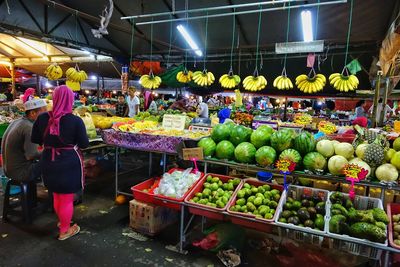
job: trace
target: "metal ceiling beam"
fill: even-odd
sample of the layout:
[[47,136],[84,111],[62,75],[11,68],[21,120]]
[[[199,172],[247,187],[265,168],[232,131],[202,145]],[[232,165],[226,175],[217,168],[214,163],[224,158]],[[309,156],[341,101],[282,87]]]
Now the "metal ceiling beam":
[[[38,0],[38,1],[49,5],[49,7],[53,7],[62,10],[71,14],[76,15],[87,21],[89,21],[100,24],[100,20],[99,18],[72,8],[54,1],[50,0]],[[110,22],[108,26],[109,28],[129,34],[131,34],[131,29],[117,24],[113,23]],[[153,43],[154,43],[167,47],[169,47],[169,43],[160,40],[155,38],[153,38]],[[142,39],[146,40],[150,40],[146,36],[137,32],[135,32],[135,36]],[[173,45],[172,46],[173,48],[179,50],[183,51],[183,49],[177,46]]]
[[67,15],[62,19],[47,32],[47,34],[51,34],[52,33],[58,28],[68,19],[73,15],[69,14]]
[[42,33],[45,33],[43,29],[32,13],[23,1],[24,0],[19,0],[19,2],[25,11],[37,27]]
[[[245,31],[243,29],[241,21],[239,17],[237,16],[235,16],[235,19],[237,26],[238,27],[240,32],[243,37],[244,41],[246,44],[250,44],[250,43],[247,36]],[[233,3],[232,0],[228,0],[229,5],[231,5],[232,7]],[[231,10],[234,11],[234,9]],[[240,47],[240,44],[239,45]]]
[[90,44],[87,36],[84,30],[81,22],[79,18],[77,18],[78,24],[82,34],[84,38],[87,45],[90,46]]
[[[117,11],[123,16],[127,16],[126,15],[120,7],[115,3],[114,2],[114,6]],[[142,30],[140,30],[135,24],[134,26],[134,30],[143,35],[144,37],[145,35]],[[127,21],[132,28],[133,25],[131,20],[127,20]],[[154,48],[158,50],[160,49],[153,44],[153,50]],[[151,41],[147,39],[146,41],[151,45]]]
[[[227,16],[238,15],[253,14],[261,12],[269,12],[274,11],[285,10],[289,8],[288,6],[280,6],[282,7],[262,8],[257,9],[242,11],[213,14],[209,15],[195,16],[187,18],[169,19],[159,20],[153,21],[155,20],[136,23],[136,25],[145,25],[165,23],[173,21],[193,20],[209,18],[223,17]],[[314,3],[310,3],[295,5],[291,5],[289,9],[307,8],[316,6],[320,6],[347,3],[347,0],[331,0],[333,1]],[[204,11],[207,9],[205,8],[202,10]],[[279,3],[284,2],[280,1]]]

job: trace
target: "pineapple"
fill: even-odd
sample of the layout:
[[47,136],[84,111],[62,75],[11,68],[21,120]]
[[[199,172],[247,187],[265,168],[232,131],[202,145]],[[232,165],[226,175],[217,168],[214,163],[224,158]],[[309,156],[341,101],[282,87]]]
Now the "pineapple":
[[364,161],[370,165],[372,167],[376,167],[382,164],[384,160],[385,150],[386,148],[387,150],[387,141],[385,137],[381,135],[378,135],[374,142],[368,145],[365,151],[364,156]]

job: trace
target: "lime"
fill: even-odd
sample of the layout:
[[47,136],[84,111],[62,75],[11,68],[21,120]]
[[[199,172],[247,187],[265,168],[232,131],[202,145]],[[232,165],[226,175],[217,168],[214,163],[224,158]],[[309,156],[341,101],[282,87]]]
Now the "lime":
[[266,190],[264,191],[270,191],[270,187],[271,189],[270,185],[264,184],[266,185],[261,186]]
[[275,209],[270,209],[269,214],[270,212],[273,216],[275,213]]
[[270,194],[272,193],[268,191],[264,193],[264,197],[268,199],[271,199],[272,194]]
[[235,205],[235,207],[236,211],[240,211],[241,207],[240,205]]
[[246,213],[247,211],[247,206],[241,206],[240,211]]
[[225,205],[229,200],[230,199],[224,196],[222,198],[221,196],[221,200]]
[[246,188],[251,189],[251,188],[250,184],[246,183],[245,183],[243,187]]
[[203,194],[202,192],[203,197],[207,197],[206,198],[210,196],[211,192],[212,191],[208,188],[206,188],[203,190]]
[[239,185],[241,180],[239,178],[235,178],[233,181],[234,186],[235,186]]
[[263,200],[263,204],[265,205],[269,205],[270,201],[269,199],[265,198]]
[[239,198],[241,199],[236,200],[236,205],[244,206],[246,204],[246,200],[243,198]]
[[292,209],[296,211],[300,209],[302,206],[300,201],[296,200],[292,202]]
[[227,190],[234,190],[234,186],[233,183],[228,183],[227,186]]
[[258,187],[258,192],[263,194],[264,193],[267,191],[261,186]]
[[251,196],[247,198],[247,202],[249,202],[253,203],[255,198],[257,198],[255,196]]
[[208,182],[207,182],[203,184],[203,185],[204,188],[208,188],[212,185]]
[[278,202],[280,199],[281,195],[279,194],[275,194],[273,197],[274,200]]
[[255,204],[253,205],[259,206],[263,204],[263,199],[260,197],[256,197],[253,202]]
[[264,199],[264,195],[262,193],[258,193],[254,196],[262,198],[263,199]]
[[217,177],[213,177],[215,178],[212,178],[212,183],[217,183],[221,180]]
[[252,192],[250,188],[246,188],[245,190],[246,194],[246,196],[251,196],[252,194]]
[[199,200],[199,198],[197,197],[195,197],[192,199],[194,202],[198,202]]
[[249,202],[246,204],[248,210],[253,212],[256,208],[253,203]]
[[238,198],[244,198],[246,194],[245,192],[246,191],[242,189],[240,190],[239,190],[237,194]]
[[269,205],[267,205],[271,208],[275,209],[278,205],[279,204],[275,201],[270,201]]
[[222,208],[225,207],[225,202],[224,204],[221,200],[217,200],[219,201],[216,201],[216,204],[218,208]]
[[207,182],[210,183],[212,182],[212,176],[208,176],[206,179]]
[[196,197],[201,198],[202,198],[202,194],[203,193],[199,192],[195,194]]
[[206,199],[202,199],[198,201],[198,204],[203,204],[203,205],[208,203],[208,200]]
[[212,183],[210,187],[210,188],[212,191],[216,191],[219,187],[217,183]]
[[268,219],[269,220],[273,218],[273,214],[269,213],[267,213],[264,215],[264,219]]
[[276,189],[272,189],[274,190],[271,190],[271,194],[273,195],[280,194],[280,191]]

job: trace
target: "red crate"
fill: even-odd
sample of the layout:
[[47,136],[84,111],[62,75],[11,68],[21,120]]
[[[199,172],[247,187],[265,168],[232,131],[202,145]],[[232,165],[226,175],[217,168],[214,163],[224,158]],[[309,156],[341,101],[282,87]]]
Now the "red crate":
[[194,197],[196,193],[200,192],[204,189],[203,185],[206,181],[206,177],[209,175],[220,178],[221,181],[225,183],[230,179],[236,179],[233,177],[226,176],[215,174],[206,174],[201,181],[198,182],[194,188],[193,188],[185,199],[185,202],[188,206],[189,212],[193,214],[203,216],[212,219],[219,220],[223,220],[224,216],[223,212],[225,211],[230,204],[231,201],[235,196],[237,192],[238,188],[240,188],[242,184],[242,180],[238,185],[233,193],[231,198],[228,202],[224,208],[216,208],[201,204],[190,202],[190,200]]
[[393,230],[392,215],[395,215],[400,213],[400,204],[398,203],[388,203],[387,208],[387,214],[389,218],[389,226],[388,224],[389,232],[389,243],[393,248],[400,249],[400,246],[395,244],[394,242],[393,235]]
[[[240,187],[237,191],[238,191],[243,188],[244,183],[246,183],[246,182],[251,185],[258,186],[256,187],[261,186],[267,184],[268,186],[269,184],[272,189],[276,189],[280,191],[281,193],[281,197],[278,203],[278,207],[280,206],[281,200],[285,198],[283,195],[283,191],[284,187],[282,185],[278,185],[270,183],[267,183],[252,179],[247,179],[245,180],[244,180]],[[268,220],[266,219],[256,218],[256,216],[252,214],[245,213],[233,211],[230,211],[230,207],[234,206],[237,198],[237,197],[236,193],[229,204],[229,205],[227,212],[233,215],[243,216],[247,217],[254,218],[259,221],[264,222],[273,222],[275,219],[277,213],[276,211],[273,218]]]
[[332,135],[327,135],[328,139],[333,140],[335,140],[341,142],[353,143],[353,142],[356,137],[356,135],[354,134],[330,134]]
[[147,180],[146,180],[136,185],[131,187],[132,192],[133,194],[133,198],[141,202],[150,203],[155,203],[154,196],[155,195],[149,192],[145,192],[142,190],[149,189],[150,189],[153,184],[154,184],[155,180],[156,179],[152,178]]
[[[150,179],[132,187],[131,189],[133,193],[135,199],[139,200],[143,202],[152,203],[156,205],[162,206],[177,210],[181,210],[181,204],[194,186],[201,181],[204,176],[204,173],[200,172],[200,177],[188,190],[183,197],[179,198],[173,198],[157,194],[150,192],[143,192],[144,189],[149,189],[154,183],[156,179]],[[170,170],[169,169],[168,173],[172,173],[175,171],[185,171],[182,169],[174,168]],[[177,202],[181,203],[173,203],[169,201]],[[135,197],[139,195],[139,198]],[[192,173],[195,171],[193,169]]]
[[245,218],[241,218],[231,215],[230,218],[231,222],[234,224],[240,225],[246,227],[246,228],[250,228],[266,233],[272,233],[273,231],[273,225],[271,224],[267,224],[263,222],[261,222],[255,218],[249,218],[251,217]]

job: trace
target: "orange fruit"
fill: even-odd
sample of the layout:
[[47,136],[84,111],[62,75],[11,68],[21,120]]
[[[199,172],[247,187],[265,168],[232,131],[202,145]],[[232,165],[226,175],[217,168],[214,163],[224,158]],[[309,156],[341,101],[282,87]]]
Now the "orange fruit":
[[115,198],[115,202],[117,205],[121,205],[127,202],[127,197],[124,195],[119,195]]

